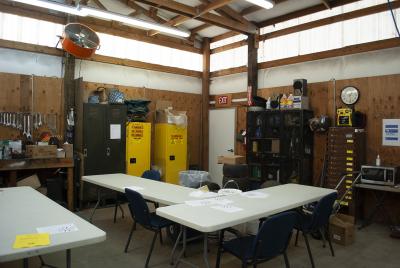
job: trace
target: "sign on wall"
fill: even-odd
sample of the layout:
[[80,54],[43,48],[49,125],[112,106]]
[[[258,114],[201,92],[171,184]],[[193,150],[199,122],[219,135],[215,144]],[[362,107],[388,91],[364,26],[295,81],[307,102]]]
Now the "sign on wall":
[[383,119],[382,138],[382,145],[385,146],[400,146],[400,119]]
[[227,107],[231,106],[232,100],[232,94],[225,94],[223,95],[217,95],[215,98],[215,106],[218,107]]

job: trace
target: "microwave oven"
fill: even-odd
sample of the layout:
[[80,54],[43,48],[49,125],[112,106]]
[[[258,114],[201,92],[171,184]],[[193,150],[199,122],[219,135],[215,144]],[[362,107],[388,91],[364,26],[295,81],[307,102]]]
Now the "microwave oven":
[[399,177],[399,169],[398,167],[394,167],[372,166],[361,166],[361,182],[364,183],[374,184],[381,185],[394,186],[400,182]]

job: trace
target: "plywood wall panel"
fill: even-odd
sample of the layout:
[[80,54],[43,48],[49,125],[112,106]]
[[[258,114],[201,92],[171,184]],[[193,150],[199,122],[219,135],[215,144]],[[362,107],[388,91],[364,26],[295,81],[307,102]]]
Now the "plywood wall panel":
[[[58,128],[55,134],[59,135],[63,133],[63,129],[60,123],[63,118],[63,98],[62,79],[57,78],[43,77],[4,73],[0,73],[0,110],[10,112],[21,112],[26,113],[39,112],[43,114],[54,114],[57,116]],[[19,139],[23,138],[20,131],[7,127],[0,126],[0,139]],[[44,126],[35,132],[34,133],[34,137],[38,137],[42,131],[48,131],[48,127]]]
[[149,107],[150,111],[147,118],[147,121],[154,123],[155,111],[157,100],[162,100],[171,101],[174,109],[177,110],[186,111],[188,118],[188,151],[189,163],[192,165],[200,165],[200,124],[201,116],[200,111],[201,99],[201,95],[197,94],[183,93],[170,91],[151,89],[140,87],[131,87],[116,85],[96,83],[87,82],[83,82],[82,87],[84,90],[82,101],[87,102],[88,98],[98,87],[115,88],[124,93],[127,99],[147,99],[151,101],[148,107]]

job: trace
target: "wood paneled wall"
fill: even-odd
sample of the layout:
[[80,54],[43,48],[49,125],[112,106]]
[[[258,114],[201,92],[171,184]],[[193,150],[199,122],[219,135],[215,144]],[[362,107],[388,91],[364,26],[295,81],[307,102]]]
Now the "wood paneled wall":
[[[56,114],[57,118],[57,135],[63,135],[64,124],[63,121],[63,80],[59,78],[44,77],[4,73],[0,73],[0,111],[11,112],[16,112],[49,114]],[[23,136],[20,131],[6,127],[0,126],[0,139],[19,139]],[[43,131],[48,131],[44,123],[43,127],[34,132],[34,136],[37,137]]]
[[201,94],[196,94],[184,93],[144,88],[132,87],[99,83],[83,82],[81,86],[84,90],[83,95],[83,101],[87,102],[89,95],[99,87],[112,88],[116,88],[124,93],[127,99],[147,99],[151,101],[149,106],[150,112],[147,117],[147,121],[154,123],[155,114],[154,113],[157,100],[162,100],[171,101],[175,110],[186,111],[188,118],[188,150],[189,164],[194,165],[201,165],[200,148],[201,144],[200,137],[201,103]]

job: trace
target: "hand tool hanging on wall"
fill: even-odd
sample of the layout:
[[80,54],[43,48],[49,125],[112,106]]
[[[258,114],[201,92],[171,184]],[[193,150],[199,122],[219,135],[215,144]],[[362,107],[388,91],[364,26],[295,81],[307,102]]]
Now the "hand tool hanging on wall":
[[27,135],[26,135],[28,140],[30,140],[32,138],[31,131],[30,116],[28,113],[27,118]]

